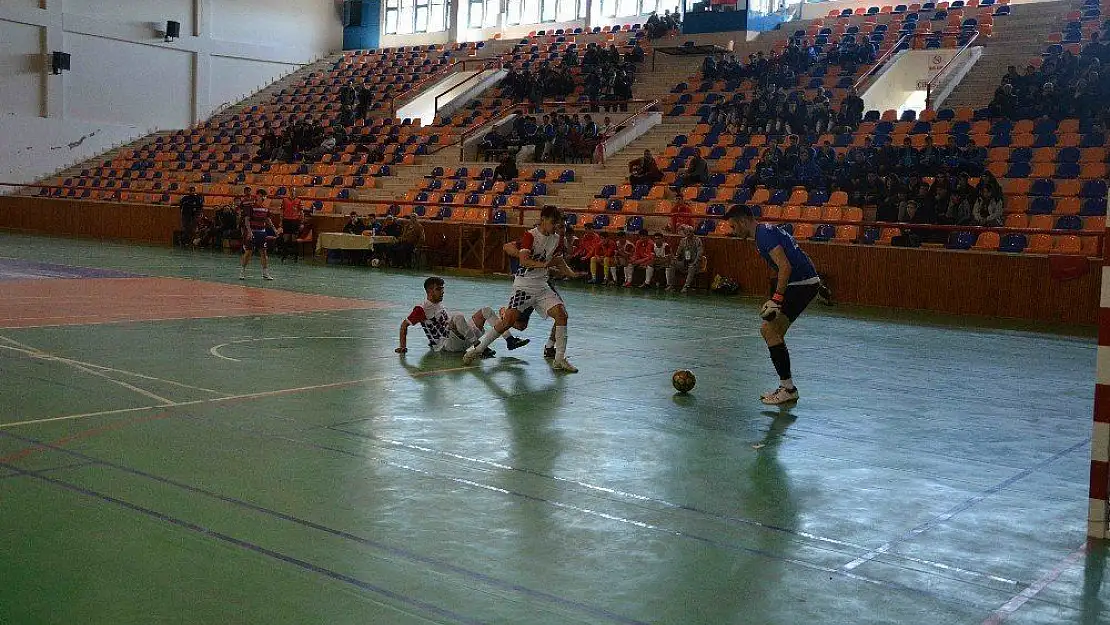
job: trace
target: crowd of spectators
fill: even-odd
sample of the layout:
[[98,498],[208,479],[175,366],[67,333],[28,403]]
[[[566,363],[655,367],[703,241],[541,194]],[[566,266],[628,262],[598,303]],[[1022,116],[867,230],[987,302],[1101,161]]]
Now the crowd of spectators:
[[530,146],[534,149],[533,158],[536,162],[578,162],[591,160],[594,150],[612,124],[610,117],[605,117],[603,123],[598,125],[589,114],[554,114],[542,116],[541,120],[531,115],[517,115],[505,134],[495,126],[478,145],[478,158],[488,160],[512,154],[515,161],[522,148]]
[[[545,98],[564,101],[581,86],[595,111],[604,100],[606,111],[617,109],[627,110],[627,100],[632,99],[632,84],[635,80],[636,68],[646,57],[644,49],[637,40],[632,50],[625,56],[614,44],[605,49],[591,41],[580,59],[576,48],[568,48],[557,65],[545,60],[536,71],[511,69],[501,83],[502,95],[518,103],[528,101],[536,111]],[[581,68],[581,73],[572,72],[573,68]]]
[[254,162],[269,162],[276,161],[291,162],[298,161],[317,162],[326,154],[335,153],[347,143],[347,132],[340,126],[322,126],[314,122],[301,119],[294,121],[283,130],[268,127],[261,138],[258,150],[254,158]]
[[990,116],[1015,120],[1049,118],[1059,121],[1067,118],[1094,119],[1105,124],[1110,111],[1106,103],[1110,90],[1110,72],[1105,70],[1103,58],[1110,58],[1110,46],[1103,46],[1098,39],[1098,33],[1093,33],[1092,40],[1077,57],[1068,50],[1059,55],[1047,57],[1039,68],[1029,65],[1020,73],[1015,66],[1009,66],[988,106]]
[[676,12],[672,14],[670,10],[665,10],[663,15],[659,16],[657,12],[652,12],[645,24],[645,28],[647,35],[650,39],[658,39],[680,31],[681,27],[680,15]]

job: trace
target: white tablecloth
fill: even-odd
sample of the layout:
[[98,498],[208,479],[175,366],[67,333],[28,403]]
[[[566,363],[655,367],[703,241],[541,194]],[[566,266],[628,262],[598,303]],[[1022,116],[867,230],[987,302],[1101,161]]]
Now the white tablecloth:
[[376,244],[391,244],[397,241],[397,237],[387,236],[369,236],[341,233],[321,233],[317,239],[316,250],[318,254],[322,250],[373,250]]

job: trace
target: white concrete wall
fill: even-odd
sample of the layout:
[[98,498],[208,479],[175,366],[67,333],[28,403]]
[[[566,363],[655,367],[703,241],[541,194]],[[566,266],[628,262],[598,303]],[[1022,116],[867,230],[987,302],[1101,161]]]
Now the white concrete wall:
[[919,99],[923,103],[924,93],[924,86],[956,53],[957,49],[939,49],[935,50],[913,50],[900,52],[870,84],[861,95],[865,105],[865,110],[896,110],[900,113],[903,108],[913,108],[920,111],[921,105],[906,107],[906,102],[914,98],[917,91],[922,92]]
[[[62,120],[7,114],[0,114],[0,175],[0,182],[29,183],[60,168],[88,159],[117,145],[129,142],[149,133],[151,129],[145,127],[87,122],[76,120]],[[17,190],[11,187],[0,187],[0,195]]]
[[[237,100],[303,65],[341,49],[343,29],[335,0],[0,0],[0,115],[30,118],[26,126],[42,132],[42,144],[101,128],[104,135],[118,135],[107,128],[179,129],[205,119],[218,105]],[[50,52],[57,50],[71,54],[72,70],[57,76],[50,74]],[[181,36],[176,42],[163,42],[166,20],[181,22]],[[73,161],[40,162],[44,175]],[[16,171],[14,164],[0,160],[0,172]],[[0,134],[0,152],[7,145],[8,136]],[[59,160],[69,151],[53,150]],[[56,125],[36,123],[35,118],[48,120]]]

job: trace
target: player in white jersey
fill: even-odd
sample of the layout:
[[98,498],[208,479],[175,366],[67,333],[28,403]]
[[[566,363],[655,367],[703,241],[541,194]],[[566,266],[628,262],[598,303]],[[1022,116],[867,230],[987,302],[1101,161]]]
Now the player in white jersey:
[[519,258],[519,268],[515,273],[513,294],[507,306],[505,316],[485,333],[478,345],[470,349],[464,354],[463,361],[468,364],[476,360],[496,338],[515,324],[521,311],[532,307],[544,317],[551,317],[555,323],[555,358],[553,362],[554,369],[571,373],[578,371],[566,358],[565,353],[567,341],[567,312],[562,299],[549,284],[551,268],[573,274],[563,258],[565,251],[559,229],[563,219],[562,213],[557,207],[548,205],[542,209],[539,226],[525,233],[520,243]]
[[[407,330],[413,325],[420,325],[428,339],[432,351],[455,353],[463,352],[477,343],[482,338],[482,329],[487,322],[494,324],[500,321],[499,317],[488,307],[479,310],[469,319],[460,313],[451,314],[442,304],[445,288],[444,281],[437,277],[429,277],[424,283],[427,299],[422,303],[416,306],[400,326],[399,346],[395,351],[402,354],[407,352]],[[529,343],[529,339],[519,339],[507,331],[503,334],[510,351]],[[486,345],[481,355],[486,358],[495,354]]]

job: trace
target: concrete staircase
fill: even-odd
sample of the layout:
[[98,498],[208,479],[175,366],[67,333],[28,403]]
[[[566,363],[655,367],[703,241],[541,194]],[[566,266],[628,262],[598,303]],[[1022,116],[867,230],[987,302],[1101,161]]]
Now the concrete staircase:
[[1061,31],[1066,13],[1073,9],[1070,2],[1054,1],[1016,5],[1012,15],[995,19],[993,37],[979,39],[976,44],[983,43],[983,55],[970,71],[938,108],[974,107],[979,108],[986,106],[990,101],[1009,65],[1014,65],[1022,72],[1029,59],[1040,56],[1047,44],[1046,39],[1049,34]]

